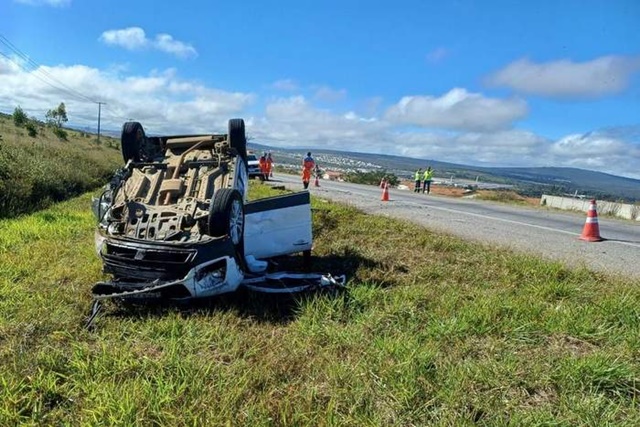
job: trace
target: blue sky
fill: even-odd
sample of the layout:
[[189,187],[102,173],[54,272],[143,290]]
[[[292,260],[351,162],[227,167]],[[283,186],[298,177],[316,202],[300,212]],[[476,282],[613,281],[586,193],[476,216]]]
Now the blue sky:
[[540,2],[480,1],[461,0],[444,2],[402,0],[392,1],[184,1],[179,3],[150,1],[0,0],[0,32],[0,109],[10,113],[17,104],[30,114],[42,118],[47,109],[64,100],[72,123],[95,128],[97,106],[89,101],[104,101],[103,127],[117,129],[129,118],[140,121],[151,132],[222,131],[228,118],[244,117],[254,141],[281,146],[318,147],[414,156],[421,158],[488,166],[569,166],[640,178],[640,4],[637,0]]

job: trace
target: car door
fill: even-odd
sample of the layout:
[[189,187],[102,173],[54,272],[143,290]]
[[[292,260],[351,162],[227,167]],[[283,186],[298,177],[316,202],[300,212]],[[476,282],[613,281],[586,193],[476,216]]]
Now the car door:
[[310,250],[312,246],[312,223],[309,191],[304,191],[296,193],[266,198],[250,202],[245,205],[245,220],[244,239],[245,255],[252,255],[258,259],[263,259],[281,255],[290,254]]

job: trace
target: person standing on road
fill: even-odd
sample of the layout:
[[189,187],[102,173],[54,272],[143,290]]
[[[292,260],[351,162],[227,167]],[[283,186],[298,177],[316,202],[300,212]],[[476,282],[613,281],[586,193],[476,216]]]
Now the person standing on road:
[[415,173],[415,181],[414,192],[420,192],[420,187],[422,176],[422,171],[420,167]]
[[262,153],[264,154],[259,158],[259,166],[261,174],[261,179],[262,181],[267,180],[268,177],[267,172],[267,162],[266,153]]
[[433,171],[430,165],[424,172],[423,181],[423,187],[422,191],[424,195],[425,190],[427,194],[430,194],[430,187],[433,177]]
[[302,180],[304,189],[308,189],[312,171],[315,169],[315,162],[311,155],[311,152],[308,152],[302,163],[303,170],[302,171]]
[[273,168],[273,161],[272,157],[271,152],[268,152],[266,158],[266,175],[267,179],[273,177],[273,172],[272,174]]

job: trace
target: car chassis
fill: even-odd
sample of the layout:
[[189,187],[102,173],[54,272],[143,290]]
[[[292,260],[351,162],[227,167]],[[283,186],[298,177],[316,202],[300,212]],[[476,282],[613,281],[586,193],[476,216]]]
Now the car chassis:
[[344,286],[345,278],[319,274],[265,273],[268,259],[278,256],[302,252],[309,260],[312,242],[310,197],[307,191],[266,198],[247,202],[248,183],[245,128],[243,119],[231,119],[228,124],[228,134],[180,135],[147,137],[140,122],[128,122],[123,125],[121,147],[125,166],[117,171],[100,196],[93,201],[93,210],[98,222],[95,237],[96,252],[103,262],[103,269],[112,279],[96,283],[92,289],[94,300],[91,321],[99,311],[99,302],[108,299],[133,299],[150,296],[173,299],[208,297],[234,291],[243,285],[254,291],[287,293],[327,286]]

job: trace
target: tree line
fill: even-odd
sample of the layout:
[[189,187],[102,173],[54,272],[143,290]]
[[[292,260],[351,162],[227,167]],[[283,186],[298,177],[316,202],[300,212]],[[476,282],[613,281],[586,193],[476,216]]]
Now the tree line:
[[51,128],[55,136],[56,136],[61,140],[68,140],[68,135],[62,125],[68,121],[65,103],[61,102],[56,108],[48,110],[45,116],[45,123],[42,122],[36,118],[27,116],[20,106],[16,106],[12,115],[15,127],[24,127],[30,137],[36,137],[38,134],[37,125],[45,125]]

